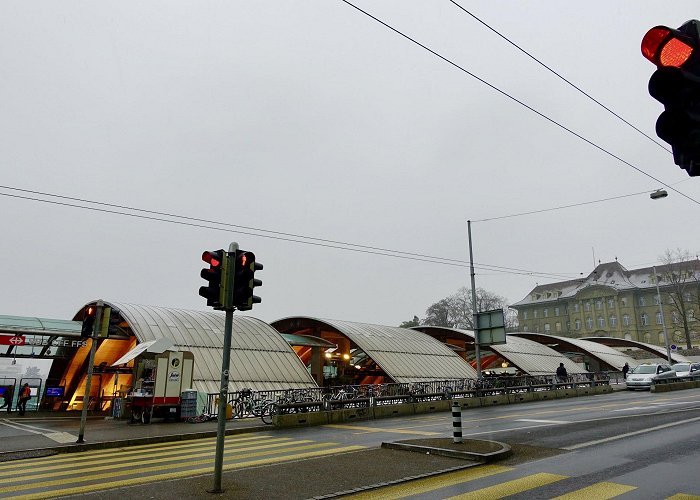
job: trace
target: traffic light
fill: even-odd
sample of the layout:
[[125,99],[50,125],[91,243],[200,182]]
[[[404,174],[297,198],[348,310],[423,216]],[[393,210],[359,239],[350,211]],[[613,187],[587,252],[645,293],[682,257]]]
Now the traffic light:
[[199,295],[207,299],[207,306],[211,306],[215,309],[222,309],[222,269],[225,256],[224,249],[213,251],[205,251],[202,255],[202,260],[209,264],[209,268],[202,269],[200,276],[210,284],[200,287],[199,291]]
[[664,105],[665,109],[656,122],[656,134],[672,146],[674,161],[677,165],[686,170],[690,176],[700,176],[700,21],[690,20],[677,29],[673,29],[663,26],[657,26],[649,30],[643,38],[641,46],[642,54],[658,67],[649,81],[649,94]]
[[84,309],[83,314],[81,333],[81,338],[88,338],[92,337],[95,320],[96,312],[96,306],[90,305]]
[[262,286],[262,281],[254,278],[255,271],[262,270],[264,265],[255,261],[255,256],[252,252],[241,250],[236,250],[235,257],[234,285],[233,304],[238,310],[251,310],[254,304],[261,303],[261,298],[254,295],[254,287],[258,286]]

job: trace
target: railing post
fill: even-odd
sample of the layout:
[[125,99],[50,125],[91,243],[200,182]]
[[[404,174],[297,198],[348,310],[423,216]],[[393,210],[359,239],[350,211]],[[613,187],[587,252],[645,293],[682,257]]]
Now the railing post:
[[453,443],[462,443],[462,429],[461,412],[461,408],[460,404],[455,400],[452,405],[453,429]]

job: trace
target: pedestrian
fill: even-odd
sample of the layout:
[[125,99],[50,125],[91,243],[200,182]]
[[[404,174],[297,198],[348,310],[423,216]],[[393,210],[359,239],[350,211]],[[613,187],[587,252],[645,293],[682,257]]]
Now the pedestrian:
[[3,399],[3,404],[0,408],[1,409],[7,407],[7,410],[9,414],[11,412],[12,394],[12,387],[10,386],[6,386],[8,387],[5,387],[2,395]]
[[27,382],[22,387],[20,391],[18,403],[19,416],[24,416],[26,410],[26,406],[27,402],[31,399],[31,390]]
[[563,363],[560,363],[560,364],[556,371],[556,375],[559,382],[562,383],[566,381],[568,375]]
[[630,368],[628,363],[626,362],[622,369],[623,377],[626,381],[626,378]]

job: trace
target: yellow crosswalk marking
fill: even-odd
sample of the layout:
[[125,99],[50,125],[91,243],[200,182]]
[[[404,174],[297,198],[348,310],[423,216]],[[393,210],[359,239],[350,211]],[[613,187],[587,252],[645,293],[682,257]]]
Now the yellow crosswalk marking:
[[545,473],[538,473],[529,476],[495,485],[452,497],[448,500],[466,500],[470,499],[479,500],[496,500],[511,495],[519,493],[553,483],[567,478],[567,476]]
[[557,497],[552,500],[606,500],[636,489],[638,487],[609,482],[600,482],[593,485]]
[[392,500],[425,493],[435,490],[513,470],[509,467],[490,465],[485,465],[440,475],[384,488],[369,491],[346,497],[353,500]]
[[[163,452],[152,452],[145,454],[142,450],[138,461],[140,467],[145,465],[172,462],[174,467],[181,466],[187,463],[193,463],[193,459],[211,457],[215,450],[211,445],[206,448],[203,448],[196,453],[192,452],[184,453],[178,450]],[[256,450],[266,450],[258,452],[270,454],[284,452],[278,448],[303,445],[314,442],[310,440],[299,440],[291,442],[287,438],[279,442],[271,442],[267,441],[263,444],[235,447],[230,445],[225,447],[224,452],[225,458],[236,458],[238,453]],[[7,485],[13,482],[24,482],[45,477],[47,472],[54,471],[54,477],[60,474],[71,475],[76,473],[76,463],[62,463],[57,465],[49,464],[30,469],[32,474],[19,475],[14,478],[8,478],[3,484]],[[89,464],[81,464],[79,471],[83,474],[106,470],[115,471],[121,468],[133,468],[134,458],[130,457],[125,458],[116,454],[108,458],[107,463],[94,461]],[[316,444],[312,446],[322,446],[322,444]]]
[[378,432],[387,433],[421,435],[428,436],[441,435],[443,433],[423,431],[419,431],[397,428],[399,429],[385,428],[379,428],[350,425],[336,424],[328,424],[323,427],[353,430],[380,433]]
[[[207,467],[176,472],[167,473],[150,476],[141,476],[89,485],[58,489],[9,497],[3,497],[15,500],[39,500],[63,496],[72,495],[146,483],[211,473],[212,467]],[[281,457],[266,458],[242,463],[224,464],[222,468],[224,471],[253,466],[265,465],[282,461],[306,459],[331,454],[355,451],[365,448],[361,446],[347,446],[343,447],[311,452],[288,455]],[[37,485],[26,485],[26,489],[33,489]]]
[[[109,479],[121,476],[131,475],[135,473],[133,466],[120,470],[113,469],[109,472],[86,475],[83,470],[73,470],[69,474],[80,474],[75,476],[30,483],[32,488],[44,488],[82,482],[89,479],[93,481]],[[313,443],[304,445],[292,446],[274,452],[276,453],[288,453],[335,445],[335,443]],[[260,457],[272,453],[268,451],[263,451],[240,454],[232,454],[225,451],[224,456],[225,460],[242,460]],[[162,465],[153,465],[146,467],[139,466],[137,471],[139,475],[154,473],[175,468],[175,464],[170,463]],[[195,460],[189,460],[179,465],[182,467],[189,467],[214,464],[214,455],[210,453],[210,458]],[[0,487],[0,493],[10,493],[26,489],[29,485],[23,481],[18,485]],[[257,461],[248,460],[231,465],[249,466]],[[275,461],[282,461],[289,460],[290,455],[283,455],[271,459]],[[346,451],[348,447],[334,449]],[[364,447],[349,447],[357,450]],[[44,477],[57,477],[57,475],[48,475]],[[190,470],[185,473],[190,474]],[[64,472],[59,474],[66,475]]]

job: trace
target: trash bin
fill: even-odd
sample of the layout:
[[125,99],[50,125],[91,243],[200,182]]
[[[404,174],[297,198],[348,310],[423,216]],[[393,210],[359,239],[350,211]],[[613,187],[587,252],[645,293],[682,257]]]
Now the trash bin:
[[[226,409],[226,419],[230,421],[233,417],[233,409],[231,404],[227,402]],[[214,407],[218,414],[219,402],[219,398],[215,398],[214,403]]]

